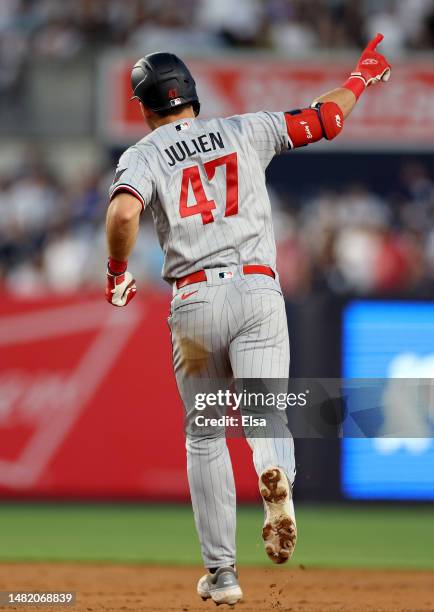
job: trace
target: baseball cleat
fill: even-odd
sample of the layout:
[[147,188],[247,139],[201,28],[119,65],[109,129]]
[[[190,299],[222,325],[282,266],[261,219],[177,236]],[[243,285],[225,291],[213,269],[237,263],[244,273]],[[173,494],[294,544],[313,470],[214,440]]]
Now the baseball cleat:
[[264,502],[265,512],[265,518],[262,535],[266,552],[270,559],[277,564],[285,563],[293,554],[295,547],[297,535],[294,506],[292,499],[292,491],[284,471],[278,467],[270,467],[263,471],[259,478],[259,490]]
[[216,605],[227,604],[232,607],[242,599],[243,594],[238,582],[237,572],[231,567],[221,567],[213,574],[206,574],[198,581],[197,588],[198,595],[204,600],[212,599]]

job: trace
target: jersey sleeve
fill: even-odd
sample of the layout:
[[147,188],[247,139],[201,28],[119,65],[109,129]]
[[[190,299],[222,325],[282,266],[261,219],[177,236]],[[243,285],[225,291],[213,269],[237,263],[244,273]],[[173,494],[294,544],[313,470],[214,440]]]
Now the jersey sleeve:
[[111,201],[116,194],[122,191],[129,192],[140,201],[143,210],[151,203],[154,191],[153,179],[147,162],[145,158],[135,146],[126,150],[119,160],[116,170],[113,182],[109,190],[109,201]]
[[245,114],[232,118],[239,121],[241,129],[247,136],[258,155],[264,169],[268,166],[274,156],[283,152],[292,147],[288,134],[285,120],[283,112],[275,112],[261,111],[261,112]]

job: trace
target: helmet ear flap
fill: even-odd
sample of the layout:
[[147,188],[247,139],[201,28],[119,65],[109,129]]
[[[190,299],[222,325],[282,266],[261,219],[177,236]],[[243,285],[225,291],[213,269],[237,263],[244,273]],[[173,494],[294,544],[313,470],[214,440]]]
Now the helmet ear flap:
[[152,69],[148,64],[147,66],[146,57],[144,57],[137,61],[133,67],[131,73],[131,85],[133,93],[131,100],[138,99],[143,102],[141,92],[142,92],[149,88],[148,84],[144,85],[146,81],[152,73]]

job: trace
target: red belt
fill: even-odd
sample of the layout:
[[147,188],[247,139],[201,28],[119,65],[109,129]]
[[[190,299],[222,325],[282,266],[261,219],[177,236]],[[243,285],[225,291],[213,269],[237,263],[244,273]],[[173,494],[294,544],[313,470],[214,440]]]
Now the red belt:
[[[192,273],[181,278],[176,281],[176,285],[178,289],[182,288],[188,285],[200,282],[206,281],[207,278],[205,270],[202,270]],[[271,267],[264,265],[256,264],[251,265],[243,265],[243,272],[245,275],[254,274],[261,274],[269,276],[275,279],[275,274]]]

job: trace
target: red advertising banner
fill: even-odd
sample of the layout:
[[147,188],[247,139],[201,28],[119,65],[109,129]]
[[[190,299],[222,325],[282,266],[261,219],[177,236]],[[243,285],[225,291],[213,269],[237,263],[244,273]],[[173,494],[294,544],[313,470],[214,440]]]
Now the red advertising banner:
[[[0,307],[0,497],[55,498],[188,500],[182,405],[177,391],[172,368],[170,335],[166,321],[170,299],[167,294],[150,293],[135,300],[125,309],[113,309],[98,295],[79,300],[72,298],[52,298],[33,302],[3,298]],[[231,444],[240,500],[257,498],[256,477],[253,470],[250,450],[244,440],[232,440]]]
[[[353,58],[346,62],[331,60],[288,61],[256,58],[242,59],[227,58],[216,60],[186,59],[195,77],[202,107],[201,114],[204,118],[224,116],[261,110],[286,110],[308,106],[315,97],[341,84],[346,78],[352,66]],[[362,97],[356,110],[346,124],[343,134],[331,144],[332,148],[415,148],[434,149],[434,61],[393,62],[392,78],[387,85],[374,87]],[[130,71],[137,58],[108,56],[101,64],[100,93],[100,128],[107,141],[124,145],[136,141],[145,135],[146,131],[137,101],[131,101]]]

